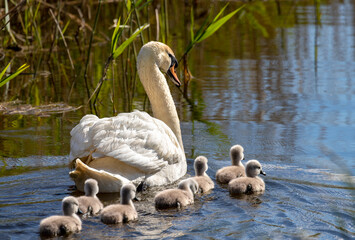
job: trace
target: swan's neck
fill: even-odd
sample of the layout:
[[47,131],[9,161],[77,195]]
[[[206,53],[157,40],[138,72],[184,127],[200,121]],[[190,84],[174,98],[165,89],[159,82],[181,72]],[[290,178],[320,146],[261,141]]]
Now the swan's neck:
[[154,117],[161,120],[171,128],[178,140],[181,148],[183,149],[182,137],[181,136],[180,122],[177,113],[175,105],[165,78],[154,61],[145,61],[144,65],[140,66],[139,71],[139,75],[146,92],[151,103]]

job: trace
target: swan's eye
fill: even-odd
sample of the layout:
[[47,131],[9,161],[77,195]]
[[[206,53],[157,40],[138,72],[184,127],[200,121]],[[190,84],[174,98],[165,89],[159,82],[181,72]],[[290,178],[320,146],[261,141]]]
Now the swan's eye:
[[178,63],[176,59],[172,54],[168,53],[169,56],[171,60],[171,63],[170,67],[174,66],[175,70],[178,66]]

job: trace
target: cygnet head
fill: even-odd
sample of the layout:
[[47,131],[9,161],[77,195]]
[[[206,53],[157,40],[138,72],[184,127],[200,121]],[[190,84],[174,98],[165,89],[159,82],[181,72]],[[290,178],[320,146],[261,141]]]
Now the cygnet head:
[[[144,45],[141,49],[138,55],[137,60],[137,65],[138,71],[140,76],[144,76],[147,71],[151,71],[151,67],[146,63],[152,62],[156,64],[161,70],[168,75],[175,85],[179,87],[181,84],[174,70],[178,67],[178,63],[173,52],[170,47],[160,42],[151,41]],[[145,81],[141,77],[141,81]]]
[[238,166],[243,158],[244,160],[244,150],[242,146],[240,145],[235,145],[231,147],[230,151],[230,155],[232,163],[232,165]]
[[95,179],[91,179],[91,178],[85,181],[84,187],[84,191],[86,196],[92,196],[92,197],[96,196],[96,195],[99,191],[98,183]]
[[246,165],[246,173],[247,177],[255,177],[259,175],[259,174],[266,175],[266,173],[262,171],[262,167],[258,160],[249,160]]
[[79,208],[79,204],[78,200],[74,197],[70,196],[66,197],[62,200],[62,206],[63,214],[66,216],[72,216],[72,215],[77,213]]
[[192,178],[188,178],[188,179],[183,180],[179,183],[178,188],[183,190],[187,190],[190,189],[193,194],[196,194],[199,188],[199,186],[197,182]]
[[135,185],[131,183],[126,183],[128,184],[123,185],[120,191],[121,203],[122,204],[130,204],[130,201],[135,198],[136,194],[136,189]]
[[208,159],[206,157],[202,156],[198,156],[195,160],[194,163],[194,168],[196,177],[197,176],[204,176],[205,173],[208,169],[208,163],[207,165]]

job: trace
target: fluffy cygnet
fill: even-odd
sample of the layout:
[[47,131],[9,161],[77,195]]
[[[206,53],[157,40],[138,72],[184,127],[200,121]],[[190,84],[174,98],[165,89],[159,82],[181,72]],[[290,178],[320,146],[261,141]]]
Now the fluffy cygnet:
[[246,194],[259,193],[264,191],[265,189],[265,185],[264,180],[257,176],[260,174],[267,175],[262,171],[262,167],[260,163],[256,160],[249,160],[246,165],[246,177],[242,177],[231,180],[228,185],[228,189],[231,195]]
[[54,215],[56,216],[51,216],[42,220],[40,223],[39,231],[41,236],[46,237],[52,237],[65,235],[76,232],[80,231],[82,227],[82,223],[80,219],[76,214],[78,212],[79,204],[75,197],[70,196],[62,199],[62,208],[64,216]]
[[96,195],[99,191],[98,182],[94,179],[87,179],[84,186],[85,196],[81,196],[77,198],[77,199],[79,203],[79,208],[82,214],[92,215],[96,215],[97,214],[103,209],[103,205]]
[[244,177],[245,175],[245,168],[243,164],[241,162],[244,158],[244,150],[242,146],[240,145],[235,145],[231,147],[230,151],[230,155],[232,163],[232,166],[230,166],[224,167],[218,170],[216,174],[216,179],[219,183],[223,184],[227,184],[233,179],[240,177]]
[[214,183],[211,179],[206,173],[206,172],[208,169],[208,163],[207,165],[208,160],[207,158],[203,156],[200,156],[196,158],[194,162],[195,175],[196,176],[192,178],[198,183],[201,193],[205,193],[214,188]]
[[199,187],[197,182],[192,178],[187,178],[189,179],[182,180],[179,184],[177,189],[168,189],[160,192],[156,195],[154,199],[156,208],[158,209],[177,208],[181,208],[193,203],[194,201],[194,195],[198,190]]
[[131,183],[130,183],[123,185],[120,192],[120,204],[116,204],[110,205],[104,208],[101,213],[101,220],[103,223],[110,224],[126,223],[126,222],[134,220],[138,218],[138,215],[133,203],[134,202],[131,200],[135,198],[136,190],[135,186]]

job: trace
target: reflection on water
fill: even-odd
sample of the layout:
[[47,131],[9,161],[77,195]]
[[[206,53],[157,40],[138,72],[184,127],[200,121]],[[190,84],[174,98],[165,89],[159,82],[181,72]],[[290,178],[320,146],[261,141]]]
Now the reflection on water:
[[[193,159],[199,155],[204,155],[210,160],[208,173],[214,181],[217,169],[230,164],[229,147],[237,143],[244,146],[246,159],[258,159],[268,175],[264,177],[266,188],[265,194],[239,197],[230,197],[226,186],[216,185],[215,189],[207,195],[197,196],[195,204],[179,211],[158,211],[154,208],[153,199],[158,188],[140,195],[141,201],[134,203],[140,216],[138,221],[118,226],[108,226],[101,223],[98,217],[84,219],[82,232],[71,236],[72,239],[115,239],[119,238],[160,239],[204,239],[208,238],[223,239],[287,239],[291,238],[300,239],[350,239],[355,237],[354,197],[355,116],[352,111],[355,107],[355,26],[354,3],[350,1],[334,1],[318,6],[321,13],[321,25],[316,24],[314,5],[304,1],[295,4],[291,1],[283,4],[279,18],[274,0],[259,4],[259,8],[264,4],[271,14],[265,25],[277,22],[277,28],[267,30],[270,38],[261,37],[257,29],[251,29],[232,23],[192,51],[190,57],[192,73],[195,77],[190,85],[189,97],[194,106],[186,102],[174,88],[173,92],[182,124],[182,133],[188,164],[188,174],[193,175]],[[57,114],[48,117],[18,116],[0,116],[0,239],[38,239],[38,225],[40,220],[50,215],[61,214],[60,201],[67,195],[79,196],[68,176],[67,157],[70,146],[70,130],[88,109],[81,109],[73,113]],[[119,201],[119,194],[99,194],[99,198],[107,205]],[[144,106],[144,95],[139,93],[134,106]],[[72,96],[72,101],[81,104],[83,93]],[[63,100],[68,90],[66,86],[56,98]],[[296,14],[287,18],[286,13],[295,9]],[[182,51],[176,43],[176,52]]]

